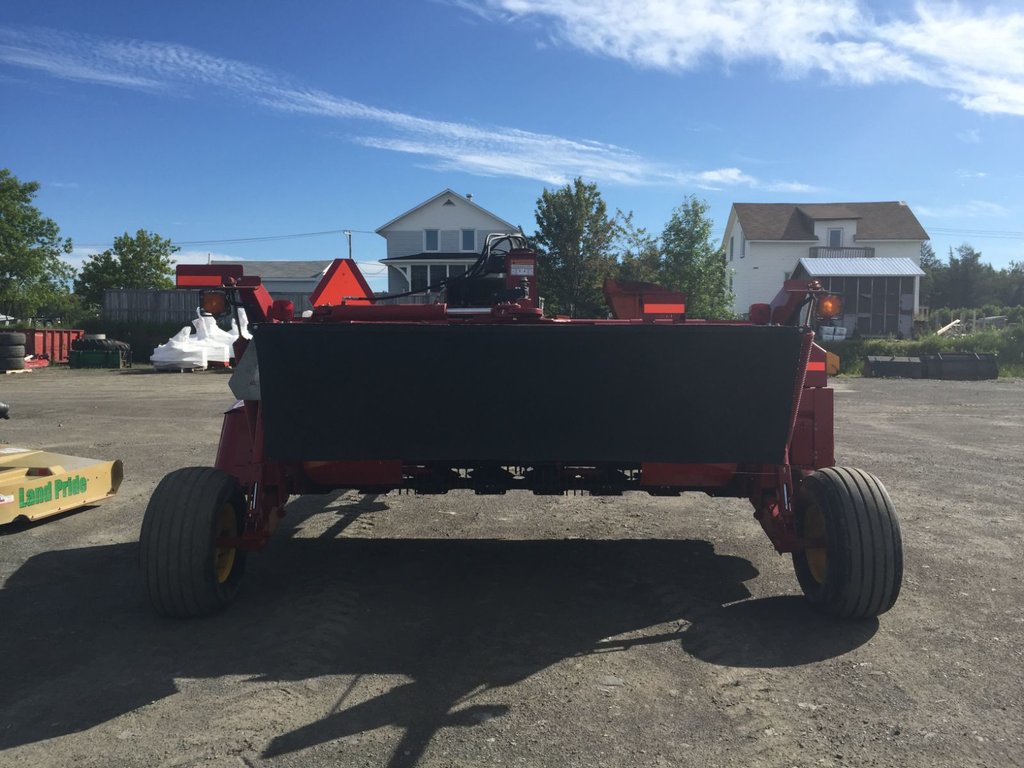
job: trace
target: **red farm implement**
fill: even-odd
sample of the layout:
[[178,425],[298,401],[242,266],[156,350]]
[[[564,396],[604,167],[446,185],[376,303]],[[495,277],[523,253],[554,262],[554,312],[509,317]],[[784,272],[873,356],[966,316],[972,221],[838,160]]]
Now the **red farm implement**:
[[[791,554],[800,586],[811,603],[828,613],[853,618],[875,617],[895,604],[902,580],[902,544],[893,506],[882,483],[863,470],[833,467],[833,391],[827,387],[825,351],[813,343],[812,319],[838,313],[837,302],[812,281],[787,281],[773,303],[753,305],[747,321],[712,322],[685,318],[685,295],[649,284],[607,282],[605,292],[613,319],[589,320],[545,317],[538,305],[534,253],[520,235],[490,238],[475,266],[433,290],[443,290],[444,303],[402,305],[378,303],[352,260],[336,260],[313,295],[311,315],[297,318],[291,302],[273,300],[257,277],[244,275],[239,266],[179,265],[178,286],[203,288],[204,310],[220,316],[245,308],[253,339],[238,338],[231,388],[238,402],[225,414],[215,467],[176,470],[162,479],[147,508],[141,536],[142,565],[152,604],[163,615],[190,616],[212,613],[235,597],[247,553],[265,547],[291,495],[322,493],[346,487],[373,494],[402,489],[428,495],[466,488],[485,495],[520,490],[541,494],[578,492],[613,496],[632,490],[670,497],[688,491],[750,499],[756,517],[778,552]],[[397,410],[392,407],[412,383],[431,409]]]

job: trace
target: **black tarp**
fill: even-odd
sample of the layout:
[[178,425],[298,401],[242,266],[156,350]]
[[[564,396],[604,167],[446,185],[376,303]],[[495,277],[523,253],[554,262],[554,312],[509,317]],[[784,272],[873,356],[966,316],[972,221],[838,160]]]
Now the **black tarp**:
[[263,324],[256,329],[267,456],[279,460],[397,460],[420,462],[536,464],[542,462],[603,463],[670,462],[677,463],[782,463],[798,370],[802,337],[800,329],[788,327],[698,324],[606,324],[466,325],[377,323],[299,324]]

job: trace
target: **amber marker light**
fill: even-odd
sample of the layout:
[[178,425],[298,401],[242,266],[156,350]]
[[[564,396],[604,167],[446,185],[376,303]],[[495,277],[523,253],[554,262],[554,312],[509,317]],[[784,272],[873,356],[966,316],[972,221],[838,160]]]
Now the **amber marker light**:
[[201,295],[201,308],[204,313],[217,317],[228,314],[228,310],[227,301],[225,293],[218,291],[204,291]]
[[820,318],[834,318],[840,315],[842,310],[842,303],[840,297],[833,295],[828,295],[818,300],[817,307],[817,313]]

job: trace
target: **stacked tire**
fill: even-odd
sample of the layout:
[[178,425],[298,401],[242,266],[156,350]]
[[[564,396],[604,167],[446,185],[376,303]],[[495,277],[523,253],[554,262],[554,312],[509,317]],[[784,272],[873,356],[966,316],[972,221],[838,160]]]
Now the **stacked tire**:
[[25,366],[25,348],[26,338],[25,334],[16,332],[1,332],[0,337],[0,371],[24,370]]
[[87,335],[74,340],[71,345],[72,350],[83,351],[111,351],[128,352],[131,346],[125,342],[106,338],[104,334],[96,334],[94,335]]

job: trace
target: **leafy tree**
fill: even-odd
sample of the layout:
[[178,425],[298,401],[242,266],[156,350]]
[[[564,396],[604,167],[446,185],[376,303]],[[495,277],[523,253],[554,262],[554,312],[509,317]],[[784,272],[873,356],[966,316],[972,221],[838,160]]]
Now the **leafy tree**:
[[661,255],[656,238],[650,235],[646,229],[637,227],[633,224],[633,212],[624,214],[621,210],[616,213],[617,233],[617,243],[620,260],[617,271],[617,278],[622,280],[657,283],[661,275]]
[[724,249],[713,245],[711,241],[713,222],[708,216],[708,203],[691,195],[675,209],[662,234],[662,251],[661,285],[687,293],[687,316],[714,319],[732,317],[733,295],[729,283]]
[[68,285],[74,276],[74,270],[61,256],[72,251],[71,239],[60,237],[59,228],[53,220],[44,217],[32,203],[40,186],[37,182],[22,182],[7,169],[0,169],[0,310],[5,314],[24,318],[38,314],[39,309],[49,304],[58,303],[68,292]]
[[75,292],[86,304],[101,305],[104,290],[129,288],[146,289],[174,288],[172,255],[179,250],[170,240],[141,229],[133,237],[126,232],[114,239],[113,248],[87,258],[75,283]]
[[920,267],[925,273],[920,280],[920,302],[923,306],[934,307],[947,306],[947,299],[949,275],[947,266],[937,256],[930,242],[926,241],[921,244],[920,255]]
[[614,271],[614,259],[611,253],[617,230],[615,222],[608,217],[606,205],[596,185],[576,178],[572,183],[553,191],[545,189],[538,200],[535,214],[538,230],[532,238],[538,253],[538,276],[548,312],[576,317],[601,317],[607,313],[602,291],[603,280]]

